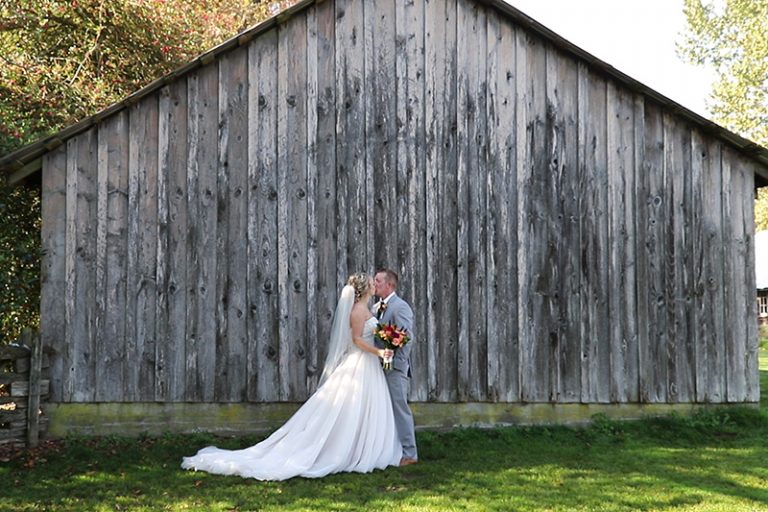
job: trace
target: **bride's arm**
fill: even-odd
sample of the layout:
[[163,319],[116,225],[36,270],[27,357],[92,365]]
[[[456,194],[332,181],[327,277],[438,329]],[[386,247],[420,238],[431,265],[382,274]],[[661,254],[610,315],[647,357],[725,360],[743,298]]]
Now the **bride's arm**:
[[364,326],[369,314],[364,308],[353,310],[350,319],[352,334],[352,341],[361,349],[377,356],[383,359],[384,354],[384,350],[369,344],[362,338],[362,334]]

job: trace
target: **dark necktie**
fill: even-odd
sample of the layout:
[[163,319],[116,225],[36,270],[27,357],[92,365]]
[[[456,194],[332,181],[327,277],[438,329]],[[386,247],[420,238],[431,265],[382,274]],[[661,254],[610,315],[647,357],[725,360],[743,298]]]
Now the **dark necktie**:
[[387,303],[385,302],[381,302],[378,307],[378,309],[376,315],[376,319],[380,319],[386,310],[387,308]]

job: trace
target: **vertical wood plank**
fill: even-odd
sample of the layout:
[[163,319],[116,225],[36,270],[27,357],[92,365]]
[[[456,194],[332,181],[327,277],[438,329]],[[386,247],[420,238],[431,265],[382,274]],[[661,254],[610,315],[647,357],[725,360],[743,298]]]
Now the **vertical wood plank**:
[[[406,205],[398,201],[404,199],[399,193],[398,171],[404,171],[406,152],[401,150],[401,137],[406,136],[405,116],[407,83],[407,62],[405,54],[405,3],[388,0],[370,0],[364,3],[364,63],[365,167],[366,181],[370,180],[373,202],[369,233],[373,236],[372,261],[366,262],[363,268],[381,268],[388,267],[398,271],[400,261],[398,232],[408,228],[401,225],[397,212]],[[401,281],[404,286],[409,277],[401,275]],[[403,296],[404,289],[397,292]],[[411,262],[402,262],[406,267]],[[351,205],[352,212],[356,206]]]
[[327,341],[330,333],[332,319],[341,283],[337,281],[336,236],[338,227],[336,221],[336,109],[335,44],[335,7],[333,2],[322,2],[316,6],[317,40],[317,127],[315,159],[317,178],[315,206],[316,240],[316,255],[315,286],[317,326],[315,331],[318,337],[316,352],[318,372],[322,373],[323,367],[327,353]]
[[103,372],[105,367],[109,365],[107,354],[114,348],[109,346],[114,342],[105,336],[106,330],[105,326],[107,293],[106,287],[107,261],[107,225],[109,221],[107,215],[108,193],[108,137],[104,130],[106,124],[101,124],[96,129],[96,168],[94,172],[96,176],[95,237],[95,251],[94,256],[95,274],[93,294],[95,303],[93,325],[93,354],[94,364],[93,387],[93,396],[95,401],[97,395],[103,395],[102,388],[110,382],[112,377],[107,377]]
[[184,398],[188,401],[197,401],[202,397],[201,378],[198,368],[198,347],[202,347],[200,339],[198,315],[201,301],[199,290],[199,283],[201,268],[200,256],[201,228],[198,216],[198,206],[201,199],[199,178],[200,166],[197,159],[200,140],[199,119],[204,110],[200,110],[200,72],[189,74],[186,79],[187,99],[187,161],[185,190],[187,195],[186,259],[185,270],[186,293],[185,324],[185,359]]
[[277,128],[277,29],[261,34],[249,47],[249,123],[248,157],[249,161],[248,243],[247,274],[249,311],[248,330],[248,400],[262,402],[277,401],[279,397],[279,351],[277,281],[277,154],[276,136]]
[[636,160],[635,135],[635,97],[630,91],[621,91],[620,111],[623,124],[621,144],[625,146],[624,163],[625,174],[623,196],[623,232],[625,243],[622,265],[622,282],[621,286],[624,296],[622,307],[623,334],[626,345],[625,367],[627,388],[626,395],[628,401],[635,403],[639,400],[639,356],[637,314],[637,254],[635,250],[637,238],[635,218],[637,210],[637,199],[635,195],[638,166],[642,160]]
[[226,59],[222,57],[211,64],[217,71],[218,104],[216,129],[217,133],[216,190],[216,201],[217,207],[215,213],[216,230],[215,243],[215,313],[214,319],[215,333],[214,401],[228,401],[229,342],[228,337],[228,291],[231,284],[229,272],[230,247],[229,226],[231,206],[230,173],[227,151],[230,128],[226,115],[228,99],[226,85]]
[[131,107],[129,113],[129,159],[128,246],[126,318],[126,349],[124,395],[127,401],[137,401],[154,398],[155,321],[157,198],[157,96],[151,96]]
[[247,49],[241,47],[223,56],[219,63],[219,172],[219,187],[220,197],[226,196],[226,206],[219,204],[219,247],[223,247],[225,255],[220,255],[218,263],[223,272],[219,272],[219,298],[224,327],[220,325],[219,332],[224,332],[224,339],[221,345],[222,351],[217,358],[217,367],[224,366],[216,375],[222,379],[221,400],[238,402],[246,398],[247,378],[247,325],[246,286],[243,271],[247,266],[248,150],[248,58]]
[[367,192],[365,161],[365,30],[364,5],[371,5],[360,0],[337,0],[336,5],[336,37],[335,70],[337,107],[336,111],[337,219],[337,283],[345,283],[349,273],[364,269],[368,258],[365,244],[366,212],[362,205],[362,196]]
[[743,212],[745,240],[745,259],[742,264],[745,270],[744,281],[744,295],[746,300],[743,323],[746,327],[745,350],[745,401],[754,403],[760,401],[760,373],[758,355],[758,327],[755,320],[758,316],[757,305],[755,247],[754,239],[755,229],[754,195],[755,191],[755,174],[754,163],[740,155],[743,178],[741,196],[741,204]]
[[641,402],[662,403],[667,400],[667,385],[666,346],[668,337],[667,330],[665,282],[665,265],[667,209],[667,202],[664,196],[665,182],[664,178],[665,166],[664,160],[665,142],[662,113],[655,103],[646,102],[643,109],[644,115],[644,158],[642,166],[642,194],[638,199],[641,206],[641,218],[638,222],[638,228],[643,241],[643,273],[646,277],[646,281],[638,281],[639,285],[645,288],[642,294],[647,299],[638,305],[643,317],[647,318],[647,351],[646,370],[641,375]]
[[306,374],[307,378],[306,385],[307,393],[312,394],[316,389],[322,370],[318,358],[319,344],[317,328],[317,258],[318,231],[317,212],[317,190],[319,169],[317,165],[318,125],[318,41],[317,9],[313,7],[307,11],[306,24],[307,41],[306,60],[306,126],[307,212],[307,223],[306,302],[307,306],[306,319]]
[[167,132],[167,200],[168,215],[167,282],[165,293],[167,304],[167,333],[164,339],[158,336],[158,343],[165,343],[166,379],[166,399],[177,402],[186,400],[185,386],[187,330],[188,289],[194,286],[194,281],[188,280],[187,256],[189,220],[188,159],[188,95],[187,80],[183,79],[171,84],[163,101],[160,119],[161,124],[168,124],[162,128],[161,133]]
[[168,301],[169,245],[169,182],[171,151],[170,135],[171,125],[169,121],[171,105],[169,86],[160,89],[158,99],[157,184],[157,229],[155,234],[156,238],[156,307],[154,377],[155,384],[154,395],[154,401],[166,401],[168,397],[169,363],[168,359],[173,349],[168,342],[169,305]]
[[396,3],[396,27],[397,107],[397,186],[398,204],[397,211],[398,238],[397,245],[402,254],[399,263],[399,272],[401,279],[400,293],[409,301],[414,312],[413,332],[415,343],[411,350],[411,363],[415,369],[410,382],[410,399],[420,401],[426,400],[428,393],[428,364],[427,345],[430,341],[424,337],[427,309],[426,241],[424,235],[426,230],[425,175],[425,131],[424,104],[425,100],[424,63],[424,17],[425,11],[423,2]]
[[696,320],[700,356],[697,360],[697,402],[719,403],[725,401],[726,374],[724,341],[726,337],[724,322],[724,231],[722,207],[723,173],[721,162],[721,144],[713,140],[705,141],[698,137],[694,138],[693,153],[702,168],[700,173],[702,181],[700,201],[696,204],[707,205],[701,209],[701,247],[695,249],[696,260],[700,261],[699,295],[698,309],[700,317]]
[[427,281],[430,311],[425,342],[429,345],[429,358],[435,369],[430,381],[430,393],[437,401],[446,402],[457,400],[458,346],[457,319],[456,239],[457,227],[456,202],[457,144],[455,127],[457,123],[456,50],[457,40],[456,23],[457,9],[455,0],[427,0],[425,7],[425,77],[426,99],[425,111],[426,125],[426,167],[429,174],[427,187],[428,255],[427,261],[430,277]]
[[78,184],[77,161],[79,155],[76,144],[76,139],[71,139],[67,141],[66,164],[66,220],[65,251],[64,255],[65,265],[65,305],[64,330],[65,338],[64,365],[62,379],[63,394],[62,399],[66,402],[76,401],[74,397],[75,389],[75,358],[79,350],[72,341],[77,334],[74,326],[76,311],[76,256],[75,252],[77,247],[77,206]]
[[581,296],[582,325],[581,330],[583,342],[582,357],[582,402],[609,402],[609,356],[608,291],[609,287],[607,271],[608,265],[607,198],[607,170],[606,83],[604,79],[587,71],[585,67],[579,67],[579,122],[580,126],[579,161],[579,188],[581,199],[581,231],[582,241]]
[[705,210],[709,208],[709,203],[704,202],[705,180],[707,176],[704,169],[705,165],[709,166],[706,143],[698,129],[692,129],[691,134],[690,162],[691,184],[691,200],[693,205],[699,205],[691,209],[690,235],[691,239],[691,271],[692,311],[692,330],[691,335],[694,339],[695,359],[692,363],[695,395],[691,397],[691,401],[701,403],[705,402],[708,390],[707,382],[708,378],[707,357],[707,334],[702,331],[702,325],[708,321],[703,315],[704,311],[702,300],[704,293],[704,278],[705,264],[703,260],[704,251],[703,247],[705,239],[704,227]]
[[674,228],[675,204],[675,174],[676,170],[674,158],[676,143],[672,118],[668,112],[663,112],[662,116],[664,147],[663,162],[662,187],[660,195],[665,206],[665,216],[661,219],[666,225],[664,236],[661,240],[662,253],[663,291],[665,297],[663,314],[665,318],[666,332],[666,342],[659,345],[658,359],[660,364],[666,367],[666,380],[664,384],[667,391],[666,400],[670,402],[678,402],[677,371],[677,358],[679,338],[676,311],[675,266],[675,232]]
[[34,448],[38,446],[40,434],[40,404],[41,370],[43,354],[43,346],[39,334],[36,333],[32,338],[31,342],[32,346],[30,357],[27,412],[27,429],[26,444],[27,448]]
[[42,188],[41,269],[40,325],[41,342],[52,350],[51,357],[51,381],[50,385],[51,401],[64,402],[64,379],[67,355],[65,312],[65,303],[62,299],[66,293],[66,270],[65,259],[67,226],[66,217],[67,146],[63,145],[44,155],[42,162]]
[[141,126],[142,137],[134,141],[134,151],[130,155],[132,163],[135,159],[139,179],[138,190],[137,249],[136,298],[136,347],[139,359],[133,363],[138,365],[139,400],[153,400],[155,395],[155,352],[156,348],[155,335],[157,304],[157,240],[158,218],[158,98],[156,94],[142,100],[137,121]]
[[127,239],[128,213],[128,153],[129,149],[128,132],[128,112],[121,112],[103,122],[99,129],[99,182],[106,181],[105,244],[105,281],[104,286],[105,302],[103,314],[103,338],[99,364],[97,366],[95,400],[101,402],[118,401],[123,398],[123,388],[126,330]]
[[[725,257],[724,274],[726,285],[725,299],[726,357],[726,381],[727,389],[726,398],[727,402],[743,402],[746,396],[746,348],[747,326],[744,317],[749,308],[746,303],[747,297],[753,294],[746,289],[746,270],[744,266],[747,260],[747,247],[743,201],[742,194],[745,178],[737,155],[729,148],[724,148],[722,153],[723,163],[723,222],[726,253]],[[755,321],[753,316],[749,321]]]
[[96,245],[98,177],[98,160],[97,131],[92,129],[68,141],[67,188],[67,306],[67,341],[70,345],[69,358],[69,375],[67,388],[70,401],[83,402],[91,401],[94,395],[96,347],[94,337],[94,323],[96,310],[95,291],[96,265]]
[[667,232],[667,244],[665,272],[667,280],[667,324],[670,337],[667,344],[669,400],[683,402],[688,402],[695,393],[693,389],[693,376],[690,363],[693,356],[691,342],[693,335],[692,322],[692,296],[690,288],[690,269],[691,248],[689,230],[689,213],[687,209],[690,204],[690,131],[671,115],[665,114],[664,121],[666,148],[665,158],[667,186],[665,190],[668,199],[670,228]]
[[277,126],[278,208],[278,285],[280,309],[280,400],[302,400],[306,398],[306,342],[307,216],[306,91],[306,23],[300,17],[286,21],[278,30],[278,93]]
[[502,21],[494,11],[488,10],[488,85],[489,89],[487,106],[488,140],[488,167],[490,174],[487,184],[488,212],[487,278],[488,302],[488,398],[493,401],[516,402],[519,394],[517,291],[517,201],[515,148],[516,82],[515,46],[516,28]]
[[622,207],[624,200],[623,194],[627,168],[625,164],[626,149],[623,145],[622,122],[617,87],[613,81],[608,81],[606,93],[606,117],[607,127],[606,131],[608,138],[606,142],[608,181],[607,218],[609,238],[608,279],[610,285],[608,301],[610,384],[610,401],[614,403],[626,401],[626,375],[624,368],[627,357],[627,346],[624,338],[622,312],[623,295],[620,286],[622,279],[622,265],[624,257],[625,240],[624,221]]
[[532,92],[530,84],[528,59],[533,57],[529,55],[528,35],[522,30],[515,30],[515,78],[516,82],[515,147],[517,204],[516,208],[518,213],[517,232],[517,268],[518,340],[518,365],[519,371],[518,380],[519,400],[526,400],[531,394],[528,388],[531,371],[530,352],[531,338],[528,305],[531,299],[528,245],[531,241],[527,230],[528,214],[528,193],[527,189],[531,174],[530,157],[530,144],[531,128],[527,122],[532,106]]
[[459,161],[459,263],[459,334],[466,348],[461,353],[465,358],[459,374],[461,378],[466,378],[466,385],[460,385],[469,401],[485,401],[487,394],[487,346],[486,281],[487,181],[488,177],[486,159],[487,133],[486,110],[487,78],[486,59],[476,57],[487,54],[486,10],[481,5],[459,0],[458,19],[458,67],[459,97],[458,137]]
[[679,293],[682,300],[676,300],[677,309],[676,313],[678,320],[685,327],[685,334],[681,341],[681,349],[678,356],[679,399],[683,402],[691,402],[695,400],[696,393],[695,384],[696,352],[696,331],[693,323],[695,306],[693,285],[694,281],[693,241],[694,211],[696,207],[692,201],[692,193],[693,187],[692,180],[693,174],[691,168],[691,127],[683,124],[680,128],[681,147],[682,151],[680,169],[682,183],[680,188],[675,187],[675,206],[680,217],[678,225],[677,214],[675,220],[675,227],[679,226],[680,232],[676,233],[676,249],[679,244],[681,257],[676,262],[678,269],[676,276],[679,281]]
[[470,346],[475,340],[470,339],[469,313],[469,232],[469,175],[468,171],[470,156],[469,140],[471,127],[468,118],[474,105],[469,95],[469,73],[468,68],[471,58],[468,53],[473,49],[466,47],[473,42],[471,31],[472,6],[465,0],[457,0],[457,157],[456,200],[457,258],[456,262],[457,284],[457,296],[458,374],[458,401],[470,401]]
[[[513,62],[498,62],[503,39],[500,22],[498,13],[489,9],[486,15],[487,95],[486,109],[487,137],[487,168],[488,178],[485,182],[487,202],[487,236],[484,250],[486,254],[486,316],[485,320],[487,328],[486,393],[489,401],[499,402],[499,393],[503,393],[502,380],[507,375],[507,369],[502,363],[506,355],[502,350],[500,336],[506,337],[506,319],[509,313],[504,297],[507,295],[499,290],[506,290],[508,286],[508,277],[504,252],[499,251],[499,233],[507,234],[505,228],[509,225],[507,195],[499,192],[505,190],[506,183],[503,178],[506,165],[503,135],[509,129],[506,124],[499,131],[499,116],[508,98],[507,84],[503,81],[499,82],[500,66],[503,74]],[[499,99],[499,89],[503,98]]]
[[642,403],[649,402],[653,383],[652,379],[653,365],[651,354],[651,333],[652,327],[649,320],[650,282],[649,253],[645,251],[649,240],[646,224],[651,205],[646,184],[649,167],[645,153],[645,101],[643,95],[636,95],[634,103],[634,148],[636,176],[634,194],[637,207],[634,228],[636,235],[636,244],[634,249],[637,260],[636,265],[637,278],[636,282],[638,354],[638,401]]
[[[433,33],[436,27],[430,22],[439,16],[438,8],[445,8],[445,2],[432,2],[425,0],[425,115],[426,119],[425,134],[425,160],[426,244],[426,272],[429,277],[436,276],[439,251],[438,204],[436,191],[438,186],[437,167],[442,152],[438,150],[435,102],[438,93],[437,89],[434,51],[439,42],[438,34]],[[427,321],[424,327],[424,342],[427,347],[427,401],[436,401],[438,375],[437,352],[438,299],[436,295],[435,278],[428,278],[426,284],[427,302]]]
[[608,175],[608,206],[609,258],[608,279],[611,284],[609,295],[610,341],[610,401],[615,402],[636,402],[638,396],[636,302],[635,275],[634,180],[634,120],[633,115],[634,101],[631,95],[609,82],[607,91]]
[[580,216],[578,158],[578,64],[556,50],[549,48],[546,55],[547,61],[546,91],[550,139],[548,168],[551,184],[548,218],[549,223],[547,236],[556,249],[551,262],[556,267],[558,276],[551,284],[552,297],[550,301],[550,331],[555,334],[552,350],[552,366],[550,371],[551,391],[551,400],[562,402],[578,402],[581,398],[581,344],[580,340],[581,314],[579,290],[580,278],[580,254],[581,244],[579,220]]
[[[523,154],[518,153],[518,189],[520,193],[519,256],[520,287],[522,294],[519,301],[522,316],[519,320],[521,335],[521,392],[523,400],[529,402],[543,402],[552,399],[552,378],[553,350],[557,345],[557,332],[550,329],[557,324],[551,322],[554,304],[554,296],[552,287],[557,280],[557,267],[554,261],[555,247],[550,239],[550,222],[548,216],[554,199],[555,187],[550,167],[550,153],[555,141],[547,111],[546,94],[546,43],[529,35],[523,35],[526,39],[524,50],[525,75],[517,74],[522,81],[518,89],[522,118],[518,124],[518,130],[522,132],[522,142],[518,136],[518,144],[524,144]],[[518,56],[522,49],[518,45]]]
[[125,306],[125,356],[124,367],[123,396],[126,401],[139,401],[139,368],[140,352],[136,342],[137,334],[136,328],[138,280],[137,282],[138,268],[139,226],[139,189],[141,178],[139,174],[138,155],[145,136],[145,129],[142,119],[142,103],[137,103],[129,108],[128,202],[127,223],[126,299]]
[[187,386],[187,399],[194,401],[214,401],[216,362],[216,251],[217,229],[218,101],[218,75],[216,66],[210,65],[202,68],[188,77],[188,136],[189,142],[187,183],[188,187],[188,242],[187,279],[189,286],[187,317]]

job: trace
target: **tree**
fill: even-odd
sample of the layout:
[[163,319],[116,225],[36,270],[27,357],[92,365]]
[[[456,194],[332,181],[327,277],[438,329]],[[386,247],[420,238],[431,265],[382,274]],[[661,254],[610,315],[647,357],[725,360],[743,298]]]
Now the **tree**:
[[[3,220],[0,227],[0,344],[11,341],[16,338],[24,327],[36,325],[39,317],[40,265],[39,239],[40,233],[40,199],[38,191],[28,187],[0,188],[0,216]],[[17,206],[24,205],[23,209]]]
[[[114,103],[157,78],[186,63],[202,52],[297,1],[295,0],[267,1],[241,0],[0,0],[0,154],[5,154],[37,139],[55,132]],[[37,325],[39,304],[40,205],[39,188],[26,186],[0,189],[0,344],[15,339],[23,327]]]
[[155,79],[186,63],[200,53],[295,1],[204,0],[0,0],[0,155],[71,124],[112,104]]
[[[701,0],[684,0],[684,11],[687,21],[687,31],[679,49],[684,58],[695,64],[712,66],[720,77],[714,85],[709,106],[716,122],[768,148],[768,58],[768,0],[728,0],[706,3]],[[756,230],[768,230],[768,189],[759,189],[755,207]]]

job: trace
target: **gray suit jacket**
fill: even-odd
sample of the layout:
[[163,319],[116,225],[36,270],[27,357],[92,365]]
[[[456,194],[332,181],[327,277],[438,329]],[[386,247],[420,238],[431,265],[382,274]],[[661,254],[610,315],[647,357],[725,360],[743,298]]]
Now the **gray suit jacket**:
[[[408,303],[396,294],[390,298],[387,304],[387,309],[378,321],[384,324],[393,324],[406,330],[410,339],[406,345],[395,351],[395,355],[393,361],[393,367],[398,370],[402,371],[407,376],[411,377],[410,362],[410,352],[415,339],[413,311]],[[379,348],[384,348],[379,339],[374,339],[375,345]]]

